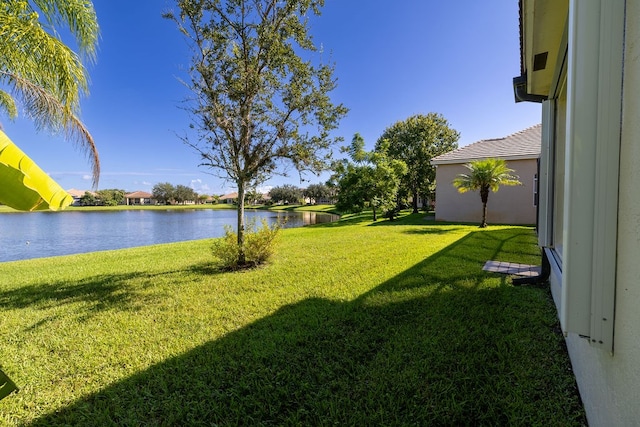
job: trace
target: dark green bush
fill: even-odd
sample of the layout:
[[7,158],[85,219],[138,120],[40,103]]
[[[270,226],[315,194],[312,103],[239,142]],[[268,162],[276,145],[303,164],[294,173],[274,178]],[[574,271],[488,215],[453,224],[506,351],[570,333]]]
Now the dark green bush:
[[277,222],[270,226],[265,219],[261,219],[261,226],[256,226],[255,220],[250,221],[247,226],[244,238],[244,246],[245,262],[241,263],[239,259],[240,255],[240,248],[237,242],[237,233],[229,226],[225,226],[225,236],[215,240],[212,247],[212,253],[218,260],[219,267],[223,269],[232,270],[255,267],[268,262],[272,257],[274,253],[275,243],[279,231],[282,227],[283,223]]

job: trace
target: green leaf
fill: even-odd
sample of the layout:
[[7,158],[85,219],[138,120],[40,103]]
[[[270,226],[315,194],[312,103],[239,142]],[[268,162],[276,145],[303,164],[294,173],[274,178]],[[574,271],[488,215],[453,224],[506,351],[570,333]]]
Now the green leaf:
[[0,130],[0,202],[15,209],[24,211],[47,210],[60,210],[73,203],[73,198],[43,171]]
[[14,391],[18,391],[18,388],[14,382],[0,369],[0,400],[6,397]]

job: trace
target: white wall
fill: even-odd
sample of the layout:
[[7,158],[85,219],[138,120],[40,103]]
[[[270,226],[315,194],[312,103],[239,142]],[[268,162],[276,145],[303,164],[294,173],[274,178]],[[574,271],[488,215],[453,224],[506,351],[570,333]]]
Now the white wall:
[[637,24],[640,20],[640,5],[635,1],[627,1],[625,45],[625,56],[626,60],[624,72],[622,132],[620,167],[616,294],[615,301],[614,354],[590,346],[586,340],[571,333],[567,339],[567,344],[585,408],[591,426],[640,426],[640,94],[640,28]]
[[[523,224],[530,225],[536,223],[536,209],[533,202],[534,194],[534,179],[537,169],[537,164],[535,159],[530,160],[515,160],[507,162],[507,166],[515,171],[514,174],[519,176],[522,186],[502,186],[497,193],[490,192],[487,205],[487,224]],[[460,173],[465,173],[469,171],[461,164],[443,164],[436,167],[436,206],[435,213],[437,221],[464,222],[480,223],[482,218],[482,203],[478,192],[459,193],[452,183],[453,179]]]

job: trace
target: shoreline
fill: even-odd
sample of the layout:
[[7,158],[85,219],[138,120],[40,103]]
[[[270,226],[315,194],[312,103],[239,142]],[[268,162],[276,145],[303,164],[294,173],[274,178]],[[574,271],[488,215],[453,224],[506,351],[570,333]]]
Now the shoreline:
[[[55,211],[55,213],[86,211],[112,211],[135,210],[181,210],[190,209],[233,210],[237,210],[236,205],[218,204],[196,204],[191,205],[128,205],[106,206],[70,206],[60,211]],[[328,213],[342,216],[342,214],[336,210],[334,205],[275,205],[271,206],[263,205],[245,207],[246,210],[290,211]],[[28,212],[16,210],[4,205],[0,205],[0,214],[21,213],[28,213]],[[48,211],[32,211],[35,212],[45,212],[54,213],[54,211]]]

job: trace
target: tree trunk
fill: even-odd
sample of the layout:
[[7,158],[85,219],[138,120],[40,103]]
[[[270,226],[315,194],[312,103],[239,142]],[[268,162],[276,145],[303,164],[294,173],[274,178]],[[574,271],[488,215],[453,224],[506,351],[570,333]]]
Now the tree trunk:
[[480,228],[484,228],[487,227],[487,220],[486,222],[487,214],[487,204],[489,192],[489,188],[481,188],[480,193],[481,198],[483,205],[482,221],[480,227]]
[[375,206],[372,207],[373,215],[373,221],[377,221],[377,217],[376,210]]
[[418,207],[418,193],[417,191],[413,191],[412,203],[413,207],[413,213],[415,214],[419,212]]
[[238,265],[243,266],[246,262],[244,247],[245,229],[244,203],[245,199],[245,189],[244,182],[237,181],[238,192],[237,223],[237,233],[238,255]]
[[487,203],[485,202],[483,202],[483,207],[482,222],[480,226],[480,228],[484,228],[487,227],[486,217],[487,215]]

